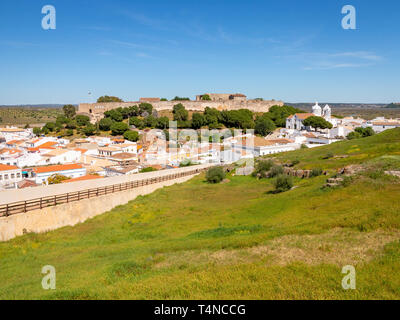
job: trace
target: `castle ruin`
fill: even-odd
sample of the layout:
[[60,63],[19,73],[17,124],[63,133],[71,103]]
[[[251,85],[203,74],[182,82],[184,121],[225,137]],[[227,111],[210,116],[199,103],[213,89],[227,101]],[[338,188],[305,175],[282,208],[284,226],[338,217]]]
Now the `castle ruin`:
[[[188,111],[192,111],[203,112],[206,107],[215,108],[221,111],[224,110],[231,110],[248,109],[254,112],[268,112],[269,108],[275,105],[282,106],[284,101],[254,99],[256,100],[248,100],[244,94],[237,93],[235,94],[217,94],[208,93],[196,96],[196,100],[176,101],[163,101],[159,98],[140,98],[140,101],[124,102],[94,103],[83,103],[79,104],[78,113],[89,115],[92,120],[98,120],[102,118],[105,111],[107,111],[121,107],[127,107],[146,102],[152,104],[155,110],[159,111],[168,110],[172,110],[174,105],[179,103],[183,104]],[[207,95],[207,101],[202,98]]]

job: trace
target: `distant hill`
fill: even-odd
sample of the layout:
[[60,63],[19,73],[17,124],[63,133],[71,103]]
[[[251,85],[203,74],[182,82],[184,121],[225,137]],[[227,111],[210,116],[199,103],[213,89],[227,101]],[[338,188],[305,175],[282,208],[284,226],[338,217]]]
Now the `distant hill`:
[[[25,105],[0,105],[0,108],[36,108],[34,109],[41,108],[61,108],[66,104],[29,104]],[[73,105],[76,106],[78,105]]]
[[386,106],[384,107],[388,109],[393,109],[400,108],[400,103],[392,103]]
[[[386,104],[377,104],[372,103],[368,104],[364,103],[335,103],[323,102],[319,102],[319,106],[323,106],[326,104],[333,108],[382,108],[386,106]],[[286,105],[288,105],[299,108],[305,108],[310,109],[316,103],[295,103],[285,102]]]

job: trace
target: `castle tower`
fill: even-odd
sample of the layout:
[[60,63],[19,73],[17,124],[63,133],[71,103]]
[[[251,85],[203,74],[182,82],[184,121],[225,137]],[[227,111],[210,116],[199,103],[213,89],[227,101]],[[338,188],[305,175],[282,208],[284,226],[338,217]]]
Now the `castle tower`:
[[330,117],[331,119],[331,109],[327,103],[323,109],[323,115],[324,117],[329,119]]
[[316,102],[316,103],[312,108],[312,113],[316,116],[320,116],[318,117],[322,116],[322,109],[318,104],[318,102]]

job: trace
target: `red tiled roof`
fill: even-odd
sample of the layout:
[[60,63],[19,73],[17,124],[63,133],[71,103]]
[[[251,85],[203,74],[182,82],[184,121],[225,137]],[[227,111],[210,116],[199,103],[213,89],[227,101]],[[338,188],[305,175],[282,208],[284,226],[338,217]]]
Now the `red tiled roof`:
[[33,171],[37,173],[53,172],[71,170],[77,169],[81,169],[84,167],[80,164],[67,164],[65,165],[56,165],[44,167],[39,167],[33,168]]
[[9,165],[0,164],[0,171],[5,171],[18,169],[18,167],[17,166],[13,166]]
[[73,150],[81,152],[83,154],[87,152],[89,150],[87,149],[80,148],[76,148]]
[[96,179],[103,178],[102,176],[94,175],[87,175],[79,177],[66,180],[63,181],[63,183],[73,182],[80,181],[91,180]]
[[58,144],[56,143],[58,142],[47,141],[49,142],[46,142],[38,146],[38,148],[43,149],[54,149],[54,145]]
[[312,116],[316,116],[312,113],[297,113],[294,115],[292,115],[288,117],[288,119],[292,119],[295,116],[300,119],[303,120],[304,120]]

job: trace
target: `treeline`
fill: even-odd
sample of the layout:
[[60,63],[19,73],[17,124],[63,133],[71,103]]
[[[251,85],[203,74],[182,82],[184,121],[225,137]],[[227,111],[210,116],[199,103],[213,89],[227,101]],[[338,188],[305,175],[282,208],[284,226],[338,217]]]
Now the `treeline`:
[[[305,111],[288,106],[272,106],[268,112],[260,114],[256,114],[247,109],[233,110],[226,110],[220,111],[214,108],[206,107],[203,113],[197,112],[193,113],[191,119],[189,119],[189,113],[186,109],[183,104],[179,103],[173,106],[172,112],[174,121],[177,121],[178,128],[188,128],[199,129],[205,127],[212,129],[232,128],[245,129],[255,129],[256,133],[264,136],[272,132],[278,127],[284,127],[286,123],[286,118],[295,113],[301,113]],[[109,131],[113,122],[119,122],[129,118],[129,124],[134,126],[139,129],[152,128],[167,129],[169,124],[169,117],[158,117],[150,103],[142,103],[137,106],[133,106],[113,109],[104,113],[105,118],[100,121],[100,130]]]
[[[127,107],[121,107],[104,112],[104,118],[95,124],[92,124],[89,117],[85,115],[76,115],[76,111],[74,106],[68,105],[63,107],[64,115],[58,116],[55,122],[48,122],[43,128],[34,128],[35,135],[55,133],[61,136],[73,136],[75,133],[80,135],[89,136],[103,132],[108,132],[115,136],[123,135],[127,140],[136,141],[139,139],[138,131],[130,130],[130,125],[138,129],[155,128],[165,130],[169,128],[169,118],[165,116],[159,117],[157,112],[150,103],[140,103],[140,104]],[[189,113],[182,103],[177,103],[172,109],[173,120],[177,122],[178,128],[187,128],[198,129],[202,128],[217,129],[229,128],[232,129],[254,129],[256,134],[264,136],[268,135],[278,127],[284,127],[287,118],[290,114],[305,112],[289,106],[273,106],[267,113],[255,113],[247,109],[233,110],[226,110],[220,111],[214,108],[205,107],[204,112],[194,112],[189,120]]]
[[[106,96],[102,96],[97,99],[97,103],[118,102],[122,102],[124,101],[120,98],[115,96],[111,96],[105,95]],[[176,96],[170,101],[190,101],[190,98],[186,97],[182,97]],[[212,99],[208,96],[210,95],[204,95],[203,98],[203,100],[210,100]],[[160,101],[168,101],[168,99],[166,98],[161,98]]]

